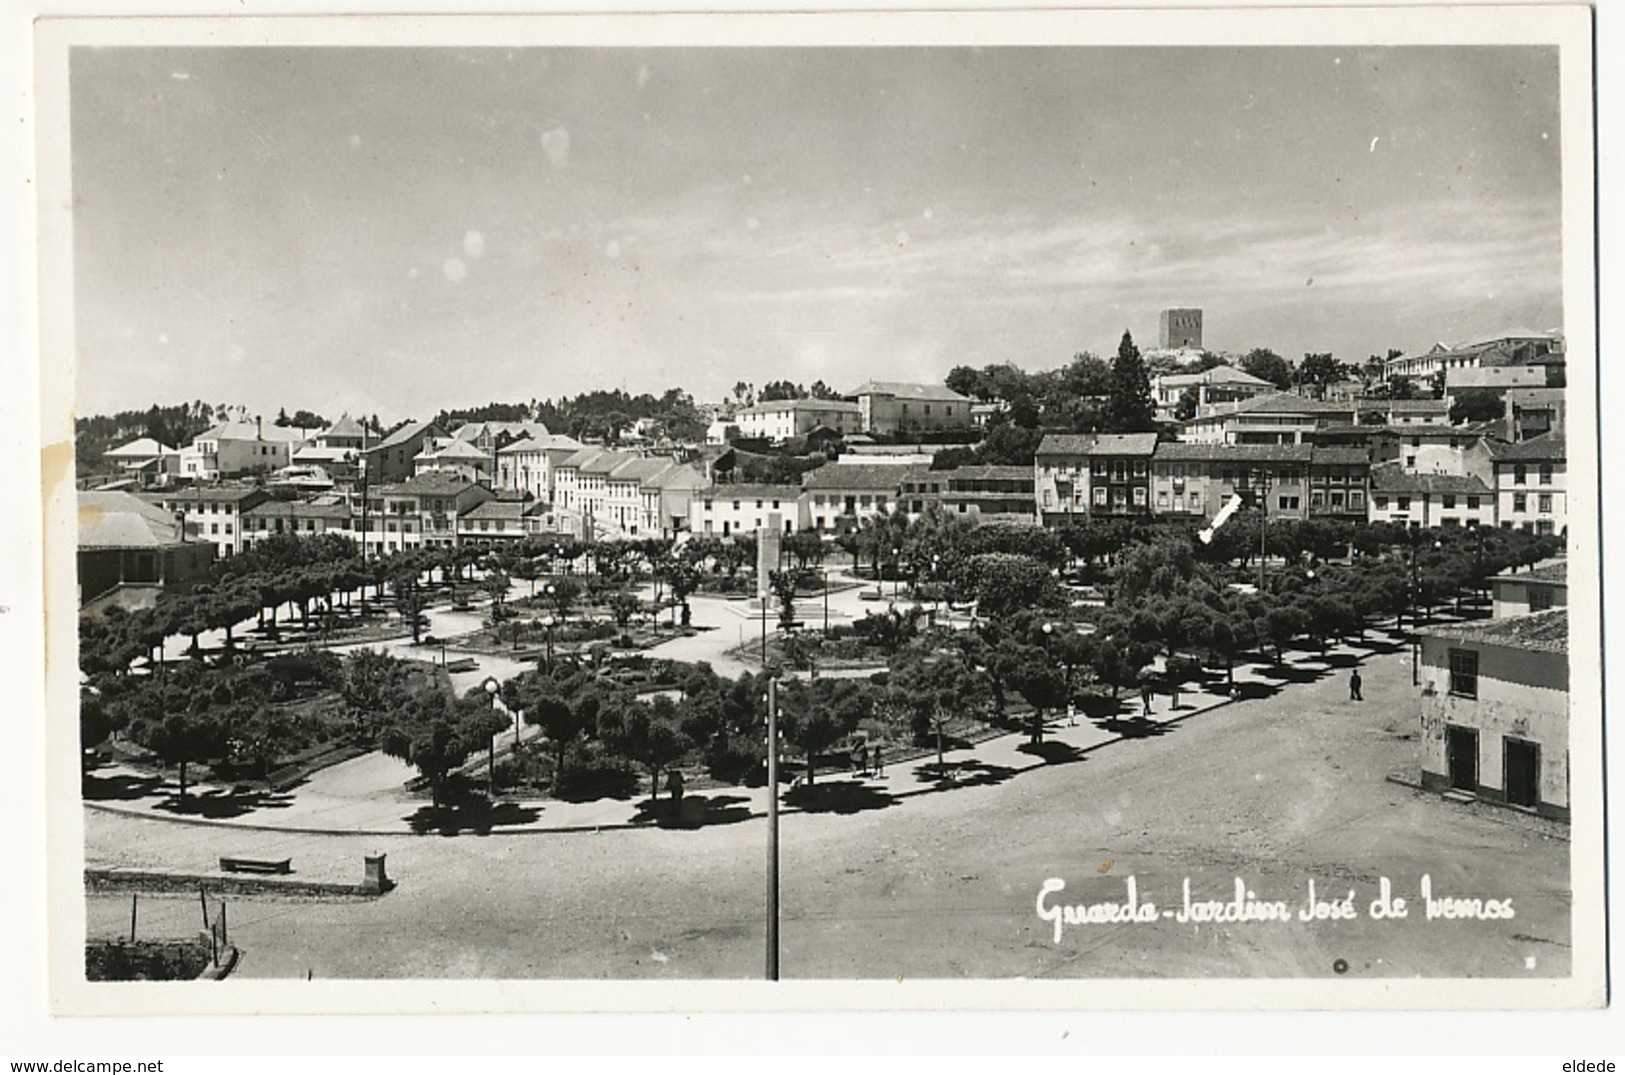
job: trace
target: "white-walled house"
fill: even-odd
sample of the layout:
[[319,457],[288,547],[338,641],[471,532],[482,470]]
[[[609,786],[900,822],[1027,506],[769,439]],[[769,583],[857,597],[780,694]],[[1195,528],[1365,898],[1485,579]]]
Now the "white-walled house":
[[1569,674],[1567,654],[1568,622],[1566,607],[1549,611],[1422,630],[1420,644],[1422,691],[1421,738],[1421,781],[1425,788],[1506,804],[1561,820],[1569,817]]

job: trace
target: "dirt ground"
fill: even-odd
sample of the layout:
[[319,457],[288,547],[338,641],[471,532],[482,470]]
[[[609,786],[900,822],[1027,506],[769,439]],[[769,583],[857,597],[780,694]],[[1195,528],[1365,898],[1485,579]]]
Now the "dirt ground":
[[[1563,828],[1503,810],[1450,803],[1387,781],[1386,774],[1415,768],[1414,699],[1407,652],[1399,651],[1365,661],[1365,703],[1349,703],[1344,679],[1336,672],[1012,779],[993,771],[980,786],[842,813],[788,815],[781,834],[782,972],[785,978],[1224,977],[1546,977],[1567,975],[1570,964],[1569,848]],[[763,965],[765,825],[753,819],[698,829],[443,838],[275,836],[311,866],[360,874],[362,854],[385,850],[398,889],[379,900],[336,902],[236,897],[230,903],[231,940],[245,951],[239,975],[268,978],[756,978]],[[135,864],[232,852],[241,835],[227,831],[89,812],[87,856]],[[1041,887],[1052,877],[1066,882],[1048,904],[1122,903],[1131,877],[1140,902],[1158,905],[1154,921],[1066,925],[1059,943],[1037,907]],[[1187,880],[1193,902],[1231,900],[1238,877],[1257,900],[1287,903],[1288,921],[1178,921]],[[1418,894],[1425,875],[1435,896],[1510,900],[1514,917],[1492,920],[1428,919]],[[197,930],[199,909],[195,897],[142,897],[143,931]],[[128,896],[91,896],[87,913],[93,937],[128,929]],[[1322,900],[1352,899],[1355,918],[1299,921],[1311,881]],[[1383,877],[1410,905],[1406,918],[1372,918]]]

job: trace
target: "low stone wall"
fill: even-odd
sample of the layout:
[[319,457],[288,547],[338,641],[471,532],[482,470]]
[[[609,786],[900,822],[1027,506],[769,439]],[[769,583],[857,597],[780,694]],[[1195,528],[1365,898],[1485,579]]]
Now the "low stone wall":
[[84,873],[86,888],[91,891],[195,892],[201,887],[215,894],[242,895],[283,895],[319,898],[374,898],[392,887],[386,880],[382,885],[370,884],[366,878],[358,884],[347,884],[219,873],[177,873],[126,868],[105,868],[87,867]]

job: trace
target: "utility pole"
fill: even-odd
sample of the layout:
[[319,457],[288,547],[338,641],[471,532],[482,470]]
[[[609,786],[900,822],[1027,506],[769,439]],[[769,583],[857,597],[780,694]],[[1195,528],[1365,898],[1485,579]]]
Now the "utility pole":
[[765,978],[771,981],[779,981],[779,868],[778,763],[777,678],[770,678],[768,685],[767,714],[767,758],[768,814],[766,956]]

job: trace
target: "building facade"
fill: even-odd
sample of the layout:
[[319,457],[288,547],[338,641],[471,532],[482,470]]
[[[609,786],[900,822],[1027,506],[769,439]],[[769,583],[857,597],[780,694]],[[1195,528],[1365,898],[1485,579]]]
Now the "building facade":
[[1558,608],[1530,614],[1423,630],[1419,641],[1422,690],[1421,739],[1421,777],[1424,788],[1510,805],[1564,821],[1569,818],[1569,718],[1567,640],[1567,609]]
[[740,409],[732,418],[732,424],[737,425],[739,437],[782,441],[804,436],[813,430],[822,427],[843,435],[860,431],[862,419],[859,404],[846,400],[796,399],[761,403]]
[[893,435],[935,431],[968,429],[972,427],[971,400],[943,385],[870,381],[848,393],[858,404],[861,432],[874,434]]
[[1565,534],[1567,529],[1566,448],[1563,436],[1548,434],[1512,444],[1490,443],[1498,524],[1503,528],[1521,529],[1540,534]]

